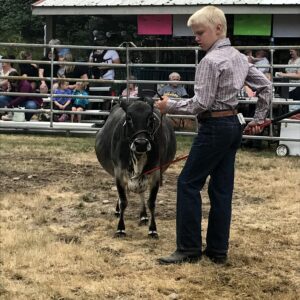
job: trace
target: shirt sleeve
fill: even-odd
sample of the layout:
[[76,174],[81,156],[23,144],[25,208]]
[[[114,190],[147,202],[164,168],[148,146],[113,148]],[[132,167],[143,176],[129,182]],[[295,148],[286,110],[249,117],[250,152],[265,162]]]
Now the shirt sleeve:
[[194,91],[195,95],[191,98],[178,101],[169,99],[167,106],[167,112],[171,113],[175,113],[192,114],[196,115],[207,110],[209,110],[215,100],[217,90],[219,81],[220,71],[217,64],[213,60],[204,57],[198,65],[196,70]]
[[[57,89],[53,91],[53,96],[59,94],[60,94],[59,89],[58,91]],[[59,101],[60,98],[57,97],[53,97],[52,100],[55,101]]]
[[112,61],[113,61],[120,58],[119,57],[119,56],[117,51],[113,50],[112,49],[111,57]]
[[258,70],[254,65],[250,65],[247,77],[246,78],[245,83],[254,91],[256,91],[256,94],[258,98],[256,106],[255,114],[254,115],[254,121],[260,121],[266,118],[267,114],[269,110],[269,106],[271,101],[272,95],[272,84],[261,71]]

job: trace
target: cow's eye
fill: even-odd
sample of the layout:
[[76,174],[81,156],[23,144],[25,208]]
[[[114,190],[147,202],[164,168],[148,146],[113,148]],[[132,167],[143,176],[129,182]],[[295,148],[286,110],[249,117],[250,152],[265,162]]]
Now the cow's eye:
[[132,116],[127,115],[126,118],[126,123],[130,126],[132,126],[133,125],[133,121],[131,117]]

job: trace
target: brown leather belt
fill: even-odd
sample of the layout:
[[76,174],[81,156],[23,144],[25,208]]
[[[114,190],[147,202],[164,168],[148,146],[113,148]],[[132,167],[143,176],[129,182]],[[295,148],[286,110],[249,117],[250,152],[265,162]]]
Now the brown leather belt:
[[224,117],[236,115],[238,114],[238,112],[235,108],[234,110],[230,110],[212,111],[206,111],[201,114],[200,113],[197,117],[198,120],[201,120],[209,118],[213,118]]

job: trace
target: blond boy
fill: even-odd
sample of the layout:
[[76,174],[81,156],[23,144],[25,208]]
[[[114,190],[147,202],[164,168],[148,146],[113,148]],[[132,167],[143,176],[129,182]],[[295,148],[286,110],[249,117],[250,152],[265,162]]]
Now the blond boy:
[[[257,93],[258,101],[253,120],[246,127],[253,135],[261,131],[260,125],[266,117],[271,97],[271,83],[263,74],[247,61],[247,57],[231,46],[230,41],[226,38],[227,26],[226,19],[223,11],[213,6],[206,6],[193,14],[189,19],[187,24],[192,30],[195,36],[195,40],[206,54],[197,66],[195,76],[194,97],[177,101],[164,96],[162,100],[157,102],[156,106],[163,113],[193,114],[197,116],[199,123],[198,134],[195,138],[185,165],[178,179],[177,188],[176,251],[170,255],[158,259],[160,264],[169,264],[199,261],[204,253],[213,263],[225,263],[227,258],[231,217],[231,208],[234,178],[235,157],[242,138],[243,126],[240,122],[236,110],[238,103],[237,96],[242,87],[246,84]],[[209,214],[206,238],[206,248],[202,253],[201,218],[202,214],[200,193],[209,175],[208,192],[211,206]]]

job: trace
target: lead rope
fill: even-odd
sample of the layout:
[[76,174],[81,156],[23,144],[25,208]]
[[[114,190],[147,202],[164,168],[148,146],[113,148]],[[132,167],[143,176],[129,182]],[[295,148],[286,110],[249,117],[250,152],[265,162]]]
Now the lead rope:
[[160,119],[160,125],[159,129],[160,127],[159,134],[159,162],[160,178],[160,187],[164,186],[163,185],[163,172],[162,167],[163,169],[162,152],[161,150],[162,146],[162,128],[163,114],[161,114]]
[[[162,133],[163,129],[162,128],[163,115],[164,114],[160,113],[160,128],[159,149],[159,161],[160,179],[160,187],[163,186],[163,172],[162,170],[163,166],[162,155],[161,147],[162,141]],[[158,96],[160,99],[161,100],[163,99],[161,94],[156,90],[156,92]]]

